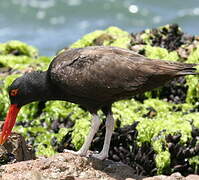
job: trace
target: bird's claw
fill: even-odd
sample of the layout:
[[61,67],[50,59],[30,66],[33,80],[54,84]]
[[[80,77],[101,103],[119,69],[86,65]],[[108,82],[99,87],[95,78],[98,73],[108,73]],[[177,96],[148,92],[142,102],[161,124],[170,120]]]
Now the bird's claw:
[[64,148],[64,152],[66,152],[81,156],[90,157],[96,158],[102,160],[107,159],[108,158],[108,154],[102,153],[97,154],[96,152],[88,151],[87,153],[80,151],[76,151],[65,149]]
[[91,154],[91,157],[96,158],[102,160],[107,159],[108,158],[108,154],[100,153],[98,154]]
[[66,149],[64,149],[64,152],[68,153],[66,152],[70,153],[81,156],[86,156],[87,154],[87,153],[79,151],[75,151]]

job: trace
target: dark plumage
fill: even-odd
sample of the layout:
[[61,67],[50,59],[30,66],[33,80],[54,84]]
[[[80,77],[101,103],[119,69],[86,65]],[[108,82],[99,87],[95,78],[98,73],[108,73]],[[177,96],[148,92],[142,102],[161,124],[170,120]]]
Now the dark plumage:
[[[101,108],[107,117],[107,123],[106,121],[107,131],[104,146],[102,152],[98,155],[94,155],[102,160],[108,156],[108,151],[113,128],[113,119],[111,110],[111,106],[113,102],[123,99],[128,98],[160,86],[166,82],[176,77],[187,75],[192,75],[197,74],[194,69],[195,64],[189,64],[158,60],[153,60],[137,54],[132,51],[114,47],[103,47],[98,46],[75,49],[69,49],[58,55],[51,63],[48,70],[44,72],[36,72],[28,73],[19,78],[16,79],[9,88],[9,90],[11,105],[6,121],[0,141],[0,144],[4,142],[10,133],[20,107],[26,104],[34,101],[61,100],[69,101],[80,105],[89,111],[93,116],[91,131],[85,143],[78,153],[85,156],[94,135],[98,129],[100,122],[97,112]],[[11,122],[12,125],[7,125]]]

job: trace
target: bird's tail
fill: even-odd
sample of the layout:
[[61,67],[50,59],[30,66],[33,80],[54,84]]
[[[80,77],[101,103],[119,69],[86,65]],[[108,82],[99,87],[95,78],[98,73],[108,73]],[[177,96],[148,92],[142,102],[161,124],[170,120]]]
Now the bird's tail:
[[199,72],[196,71],[199,70],[195,67],[198,66],[199,68],[199,64],[183,64],[183,67],[182,65],[180,69],[179,67],[179,70],[176,74],[176,76],[180,76],[191,75],[198,75],[199,73]]

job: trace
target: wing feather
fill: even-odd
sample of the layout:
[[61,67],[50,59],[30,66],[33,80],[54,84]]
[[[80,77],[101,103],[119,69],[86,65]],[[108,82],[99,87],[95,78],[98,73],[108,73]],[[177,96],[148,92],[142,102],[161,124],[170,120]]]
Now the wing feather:
[[107,99],[120,99],[134,95],[151,89],[159,86],[171,79],[181,70],[186,67],[190,68],[194,65],[186,65],[182,63],[176,63],[168,61],[158,60],[152,60],[139,55],[132,51],[113,47],[86,47],[88,48],[70,49],[57,56],[53,61],[49,69],[51,77],[57,85],[61,85],[60,88],[71,89],[68,93],[77,94],[82,96],[100,100]]

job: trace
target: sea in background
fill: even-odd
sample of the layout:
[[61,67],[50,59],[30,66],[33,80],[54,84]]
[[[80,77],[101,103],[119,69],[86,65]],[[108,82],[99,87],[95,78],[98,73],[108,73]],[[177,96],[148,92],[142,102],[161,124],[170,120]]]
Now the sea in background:
[[104,29],[110,26],[117,26],[129,32],[138,32],[147,28],[152,28],[167,24],[176,23],[180,25],[184,32],[195,35],[199,35],[199,0],[0,0],[0,43],[10,40],[20,40],[37,47],[39,50],[41,55],[54,55],[61,48],[66,47],[80,38],[85,34],[100,29]]

